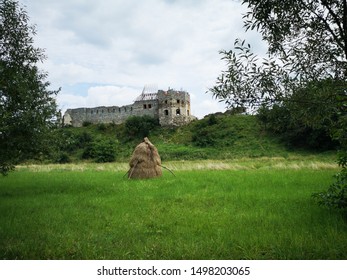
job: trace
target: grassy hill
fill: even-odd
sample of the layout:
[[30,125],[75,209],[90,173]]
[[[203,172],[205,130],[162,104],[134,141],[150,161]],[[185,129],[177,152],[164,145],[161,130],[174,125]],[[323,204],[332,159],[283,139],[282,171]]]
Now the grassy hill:
[[[221,159],[230,159],[246,157],[272,157],[277,156],[284,157],[313,153],[302,150],[288,149],[276,136],[268,134],[254,116],[246,115],[215,114],[207,116],[203,119],[195,121],[187,125],[177,128],[163,128],[158,125],[151,127],[147,136],[157,147],[163,161],[178,160]],[[135,146],[142,141],[143,134],[134,132],[131,137],[125,124],[118,125],[110,124],[100,124],[77,128],[62,128],[58,134],[60,150],[54,157],[56,162],[78,161],[83,160],[104,162],[105,161],[128,161]],[[102,153],[108,154],[105,158]]]

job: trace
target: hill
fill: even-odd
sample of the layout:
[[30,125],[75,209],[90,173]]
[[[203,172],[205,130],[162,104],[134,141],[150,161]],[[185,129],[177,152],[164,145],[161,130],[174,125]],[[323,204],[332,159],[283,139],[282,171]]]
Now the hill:
[[109,124],[88,125],[78,128],[69,127],[60,129],[55,136],[59,148],[54,153],[54,161],[60,163],[84,160],[100,162],[113,161],[127,161],[136,145],[141,142],[144,136],[148,136],[157,147],[163,161],[176,160],[221,159],[229,159],[245,157],[272,157],[276,156],[287,157],[291,155],[313,153],[302,150],[295,150],[287,148],[277,137],[266,132],[255,116],[245,115],[214,114],[177,128],[163,128],[151,120],[137,120],[140,122],[131,126],[126,123],[121,125]]

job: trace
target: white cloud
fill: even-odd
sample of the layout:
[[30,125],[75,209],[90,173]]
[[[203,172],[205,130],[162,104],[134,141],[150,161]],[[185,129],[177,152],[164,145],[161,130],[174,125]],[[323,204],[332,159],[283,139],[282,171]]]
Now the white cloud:
[[128,105],[133,103],[137,96],[141,94],[137,89],[127,87],[107,86],[96,86],[92,87],[88,90],[87,101],[88,106],[101,106],[107,104],[113,104],[119,106]]
[[[183,88],[197,98],[192,98],[192,112],[201,117],[214,111],[220,111],[225,106],[212,99],[211,95],[205,93],[208,88],[212,86],[224,66],[220,59],[219,50],[232,48],[236,38],[245,38],[253,41],[255,50],[264,50],[263,45],[255,33],[244,34],[242,16],[246,10],[239,1],[221,0],[208,1],[182,0],[148,0],[144,1],[130,0],[126,1],[116,0],[58,0],[19,0],[26,5],[32,23],[37,24],[38,35],[34,39],[38,46],[45,49],[48,59],[42,67],[49,73],[49,80],[55,88],[63,87],[58,102],[61,108],[106,105],[115,105],[130,104],[133,100],[127,98],[139,95],[144,85],[153,82],[157,84],[159,89],[171,87],[178,89]],[[78,84],[90,85],[82,95]]]

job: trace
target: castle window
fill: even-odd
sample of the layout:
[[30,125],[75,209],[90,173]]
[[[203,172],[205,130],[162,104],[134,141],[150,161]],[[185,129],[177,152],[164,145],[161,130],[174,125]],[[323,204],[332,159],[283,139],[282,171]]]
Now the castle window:
[[143,109],[147,109],[147,105],[145,103],[143,106]]
[[180,109],[177,109],[176,111],[176,115],[180,115],[181,113],[180,114]]
[[97,109],[96,114],[98,114],[98,110]]
[[125,106],[124,109],[125,113],[127,110]]
[[148,104],[148,109],[151,109],[152,105],[150,104]]
[[131,107],[131,111],[133,111],[133,107]]
[[164,113],[167,117],[169,115],[169,111],[168,110],[164,110]]
[[93,114],[93,110],[91,110],[91,114]]
[[115,113],[115,109],[113,107],[113,113]]
[[121,112],[121,108],[119,108],[119,114]]
[[177,98],[177,104],[181,103],[180,102],[179,98],[178,100]]
[[169,101],[165,100],[165,104],[168,104],[168,102]]
[[189,110],[187,110],[187,114],[189,117]]

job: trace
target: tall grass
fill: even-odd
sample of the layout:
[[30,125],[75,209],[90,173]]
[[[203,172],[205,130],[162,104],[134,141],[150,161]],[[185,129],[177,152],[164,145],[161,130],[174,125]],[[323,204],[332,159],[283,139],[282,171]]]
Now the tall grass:
[[325,189],[331,182],[335,170],[327,169],[273,169],[265,168],[238,170],[175,170],[176,177],[166,172],[162,178],[151,180],[128,180],[123,177],[124,172],[99,171],[90,169],[68,171],[56,169],[33,172],[27,169],[20,170],[0,179],[0,259],[7,259],[345,259],[347,255],[347,225],[342,214],[320,208],[312,201],[311,194]]

